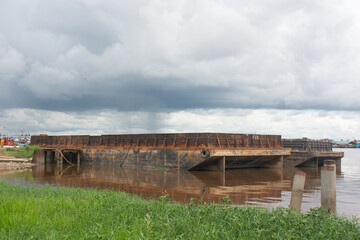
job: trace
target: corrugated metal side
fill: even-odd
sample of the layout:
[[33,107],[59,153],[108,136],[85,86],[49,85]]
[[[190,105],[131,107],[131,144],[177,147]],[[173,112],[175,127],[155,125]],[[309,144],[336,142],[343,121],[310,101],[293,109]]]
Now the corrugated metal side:
[[203,147],[219,149],[234,148],[282,148],[281,135],[240,134],[220,133],[172,133],[168,134],[129,134],[107,135],[96,136],[84,135],[62,136],[32,135],[31,140],[31,145],[52,146],[74,146],[78,147],[91,146],[124,146],[153,147],[176,148],[199,148]]

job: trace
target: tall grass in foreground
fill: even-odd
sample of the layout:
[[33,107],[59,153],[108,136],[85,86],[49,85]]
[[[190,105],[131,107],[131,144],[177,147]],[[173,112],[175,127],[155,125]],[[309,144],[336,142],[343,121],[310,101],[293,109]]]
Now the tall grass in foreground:
[[41,147],[36,145],[28,146],[16,148],[3,148],[0,153],[10,156],[13,156],[17,158],[29,158],[33,157],[35,148],[36,149],[41,149]]
[[327,213],[319,209],[312,210],[309,214],[293,214],[291,210],[280,208],[271,212],[267,210],[248,207],[233,208],[222,205],[201,205],[168,203],[166,197],[156,201],[145,201],[139,197],[108,190],[102,191],[87,189],[66,188],[58,187],[27,187],[15,186],[0,180],[0,239],[360,239],[359,221],[355,220],[350,220]]

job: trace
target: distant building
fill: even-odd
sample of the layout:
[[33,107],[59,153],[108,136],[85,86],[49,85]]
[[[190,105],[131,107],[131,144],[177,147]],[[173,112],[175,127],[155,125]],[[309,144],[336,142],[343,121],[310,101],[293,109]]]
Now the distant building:
[[333,141],[333,147],[336,148],[351,148],[356,147],[356,142],[354,141]]

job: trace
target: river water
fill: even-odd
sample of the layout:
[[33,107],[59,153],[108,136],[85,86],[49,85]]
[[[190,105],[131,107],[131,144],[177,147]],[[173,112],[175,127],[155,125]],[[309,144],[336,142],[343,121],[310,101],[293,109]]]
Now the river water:
[[[63,169],[58,169],[56,165],[35,166],[31,169],[19,172],[0,172],[0,178],[16,184],[27,185],[40,185],[45,184],[66,186],[105,189],[112,189],[138,195],[148,199],[153,198],[166,194],[171,198],[180,202],[188,202],[196,199],[207,202],[220,202],[229,198],[234,205],[250,205],[259,207],[274,208],[281,206],[286,208],[290,204],[292,181],[295,173],[303,171],[306,175],[305,190],[303,196],[302,211],[307,212],[310,208],[319,207],[321,191],[320,186],[320,168],[251,169],[227,170],[225,174],[214,171],[189,172],[185,171],[168,171],[144,168],[129,167],[125,168],[117,168],[101,165],[81,164],[68,166],[64,165]],[[336,180],[337,188],[337,214],[350,217],[355,216],[360,217],[360,149],[334,149],[334,151],[344,151],[345,155],[342,161],[341,168],[337,168]]]

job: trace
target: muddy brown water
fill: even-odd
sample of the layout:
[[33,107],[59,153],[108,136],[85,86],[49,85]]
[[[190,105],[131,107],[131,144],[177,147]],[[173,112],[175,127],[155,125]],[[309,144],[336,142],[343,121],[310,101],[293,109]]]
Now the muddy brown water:
[[[64,165],[63,169],[58,169],[55,165],[35,166],[27,171],[8,173],[0,171],[0,178],[16,184],[27,185],[39,185],[43,184],[58,185],[70,187],[77,187],[120,190],[127,193],[139,195],[145,198],[157,198],[167,193],[171,199],[181,202],[188,202],[196,199],[207,202],[220,202],[229,198],[234,205],[250,205],[269,208],[288,207],[290,202],[292,181],[295,173],[300,172],[306,172],[305,191],[303,195],[302,211],[305,212],[312,208],[320,206],[320,168],[249,169],[227,170],[225,174],[213,171],[190,172],[184,171],[166,171],[159,169],[140,168],[132,167],[116,168],[104,165],[80,164],[82,165]],[[341,168],[337,168],[337,213],[341,215],[360,217],[360,149],[336,149],[345,152]]]

